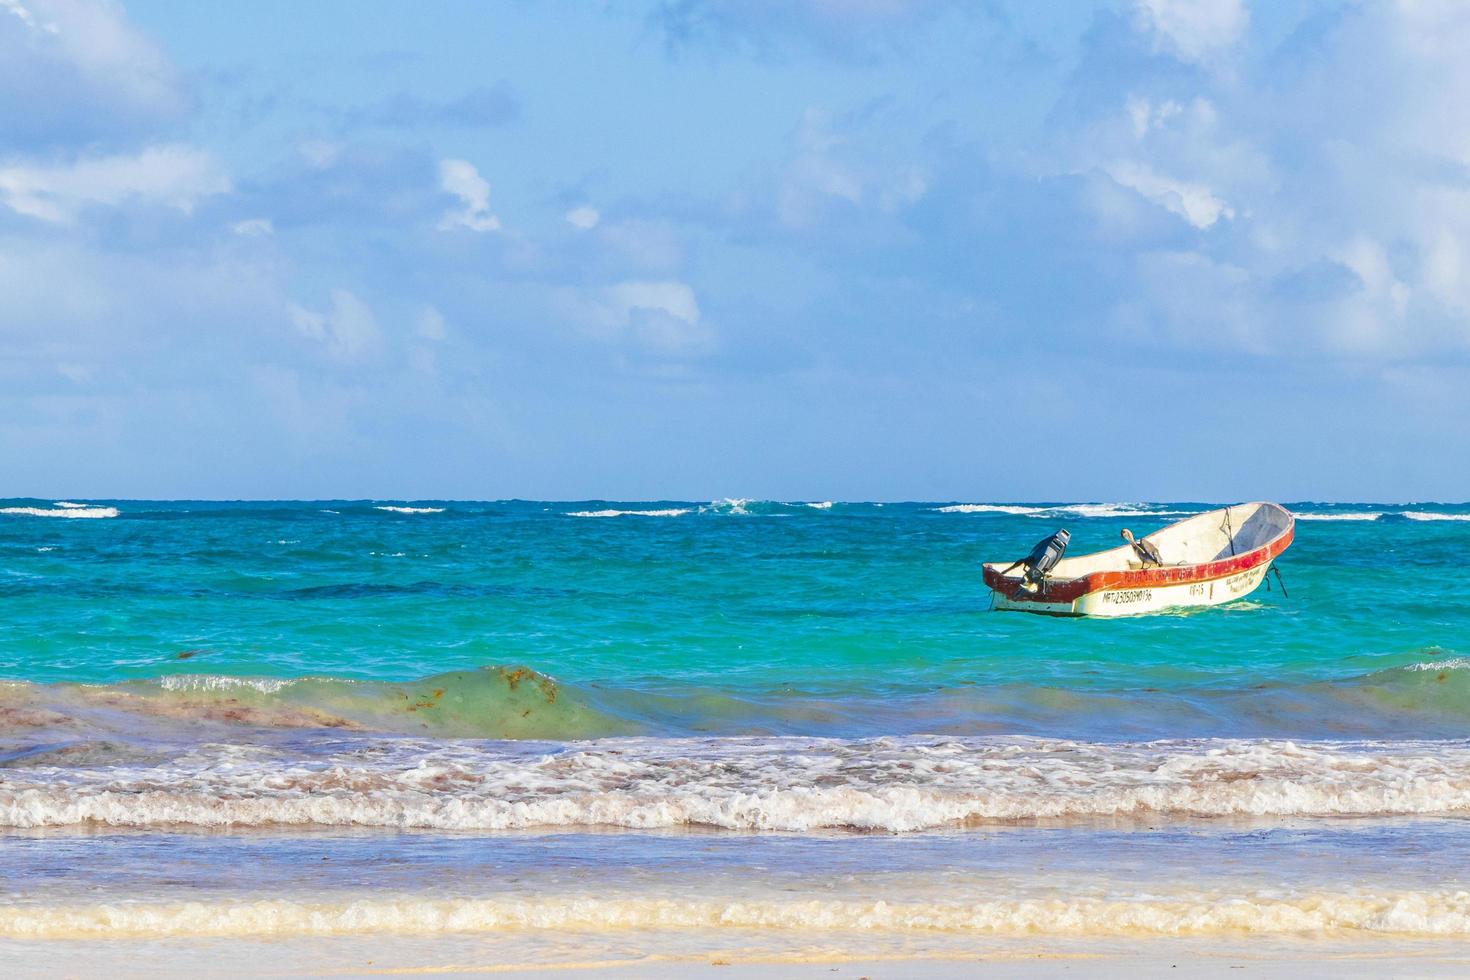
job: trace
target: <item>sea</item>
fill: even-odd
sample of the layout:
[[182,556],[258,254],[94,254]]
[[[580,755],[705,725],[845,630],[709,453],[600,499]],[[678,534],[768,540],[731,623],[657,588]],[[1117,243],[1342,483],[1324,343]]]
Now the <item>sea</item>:
[[1125,526],[1140,535],[1216,505],[1205,502],[469,501],[248,501],[0,500],[0,939],[26,942],[227,937],[475,936],[516,946],[518,956],[635,952],[650,938],[793,951],[840,947],[887,955],[1020,937],[1304,937],[1433,943],[1470,937],[1470,505],[1295,502],[1296,538],[1267,586],[1228,606],[1105,621],[992,611],[980,563],[1019,558],[1055,529],[1069,529],[1073,555],[1116,545]]

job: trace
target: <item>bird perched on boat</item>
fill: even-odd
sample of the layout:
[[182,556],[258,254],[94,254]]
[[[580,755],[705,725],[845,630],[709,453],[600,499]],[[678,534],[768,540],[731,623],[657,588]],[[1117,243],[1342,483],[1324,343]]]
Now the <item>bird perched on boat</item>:
[[1143,566],[1159,566],[1163,565],[1160,551],[1154,543],[1144,539],[1135,539],[1130,529],[1124,528],[1121,532],[1121,537],[1130,544]]

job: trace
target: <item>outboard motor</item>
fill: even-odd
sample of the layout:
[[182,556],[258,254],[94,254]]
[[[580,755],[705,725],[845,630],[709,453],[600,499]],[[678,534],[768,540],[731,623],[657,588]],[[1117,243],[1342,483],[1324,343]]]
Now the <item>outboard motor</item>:
[[1069,543],[1070,535],[1067,530],[1061,529],[1037,544],[1027,557],[1014,562],[1000,574],[1005,575],[1018,566],[1024,566],[1024,575],[1021,583],[1012,594],[1012,599],[1024,590],[1034,591],[1039,582],[1044,589],[1044,578],[1062,558]]

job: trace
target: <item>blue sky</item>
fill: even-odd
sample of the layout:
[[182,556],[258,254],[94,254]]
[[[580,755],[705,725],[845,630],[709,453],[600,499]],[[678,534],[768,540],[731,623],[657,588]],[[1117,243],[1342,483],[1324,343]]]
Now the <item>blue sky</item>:
[[1462,4],[1139,0],[1056,4],[873,0],[673,0],[644,3],[175,3],[0,0],[0,495],[179,497],[1059,499],[1470,499],[1470,114],[1470,13]]

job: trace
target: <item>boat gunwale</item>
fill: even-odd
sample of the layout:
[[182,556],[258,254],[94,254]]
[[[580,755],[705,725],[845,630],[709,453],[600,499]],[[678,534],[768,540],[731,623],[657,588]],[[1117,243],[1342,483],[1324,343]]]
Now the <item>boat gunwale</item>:
[[[986,563],[983,567],[983,580],[993,591],[1004,592],[1012,601],[1046,603],[1072,602],[1091,593],[1122,588],[1149,588],[1212,581],[1250,570],[1279,556],[1294,539],[1295,516],[1284,507],[1264,501],[1260,503],[1279,508],[1287,517],[1287,524],[1276,536],[1250,551],[1204,563],[1138,569],[1097,571],[1076,578],[1048,580],[1044,593],[1012,595],[1022,581],[1021,577],[1002,576],[996,567],[997,563]],[[1213,512],[1207,511],[1185,519],[1194,520]],[[1164,527],[1171,527],[1186,521],[1179,521]],[[1231,507],[1216,509],[1223,512]]]

